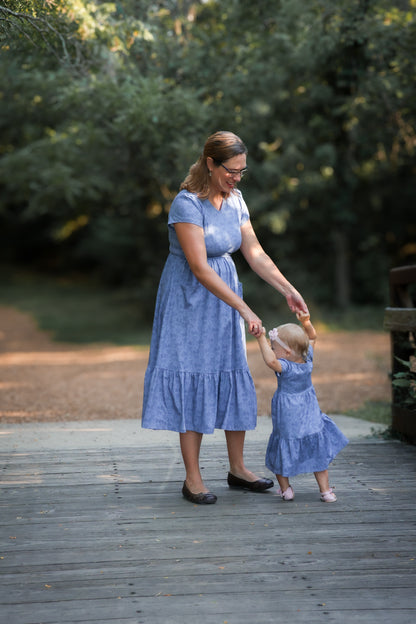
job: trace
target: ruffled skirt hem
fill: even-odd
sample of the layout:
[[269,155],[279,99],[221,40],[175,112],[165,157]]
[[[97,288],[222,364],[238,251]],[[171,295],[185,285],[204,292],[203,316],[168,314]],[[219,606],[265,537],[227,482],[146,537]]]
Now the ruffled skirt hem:
[[348,440],[331,419],[323,414],[323,425],[320,431],[301,438],[281,439],[274,431],[270,437],[266,453],[266,466],[272,473],[288,477],[295,476],[299,474],[315,472],[326,470],[331,462],[342,449],[348,444]]
[[193,431],[206,434],[213,433],[215,429],[238,431],[255,429],[257,420],[257,404],[253,380],[248,369],[225,371],[210,373],[198,373],[168,370],[156,367],[147,369],[145,377],[142,422],[142,427],[157,430],[167,430],[180,432]]

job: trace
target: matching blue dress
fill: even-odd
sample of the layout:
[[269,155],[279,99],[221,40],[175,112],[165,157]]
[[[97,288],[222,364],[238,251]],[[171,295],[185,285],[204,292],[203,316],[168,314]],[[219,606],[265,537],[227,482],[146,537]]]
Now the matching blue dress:
[[273,430],[269,440],[266,455],[266,467],[274,473],[287,477],[303,473],[308,473],[326,470],[338,452],[348,444],[348,440],[332,420],[325,414],[321,412],[311,378],[313,363],[313,349],[310,345],[306,363],[296,363],[283,359],[279,359],[282,366],[281,374],[276,372],[278,380],[278,388],[272,399],[272,416]]
[[215,428],[227,430],[252,430],[256,427],[257,405],[254,384],[247,364],[244,322],[238,312],[211,293],[198,281],[191,271],[175,233],[174,224],[181,222],[191,223],[203,228],[209,264],[232,290],[242,296],[242,289],[231,254],[239,249],[241,242],[241,227],[249,218],[247,207],[240,192],[231,193],[218,211],[208,200],[200,200],[196,194],[182,190],[173,201],[168,218],[169,254],[160,281],[157,297],[148,366],[145,374],[142,422],[144,428],[170,430],[179,432],[194,431],[202,433],[213,433]]

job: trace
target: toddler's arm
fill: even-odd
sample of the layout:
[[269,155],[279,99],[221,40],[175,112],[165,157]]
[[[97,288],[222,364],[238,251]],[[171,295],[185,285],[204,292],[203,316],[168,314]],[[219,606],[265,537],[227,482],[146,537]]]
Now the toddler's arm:
[[273,370],[277,372],[282,372],[282,367],[280,361],[276,357],[268,342],[266,338],[266,331],[264,327],[262,327],[261,333],[257,340],[264,360],[267,366],[268,366]]
[[314,346],[317,336],[316,331],[312,324],[310,320],[310,314],[297,313],[297,318],[301,323],[309,339],[311,345]]

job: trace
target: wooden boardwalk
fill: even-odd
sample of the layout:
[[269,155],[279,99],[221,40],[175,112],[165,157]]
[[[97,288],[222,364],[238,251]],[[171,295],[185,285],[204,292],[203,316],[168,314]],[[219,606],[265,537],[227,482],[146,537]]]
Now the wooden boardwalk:
[[[219,497],[216,506],[195,506],[180,497],[183,474],[179,451],[161,447],[22,452],[18,450],[2,453],[0,620],[8,624],[272,624],[413,624],[416,620],[416,448],[397,442],[365,442],[350,444],[332,464],[331,481],[336,487],[338,502],[331,505],[320,503],[313,477],[305,475],[292,479],[297,497],[293,503],[283,503],[272,489],[262,495],[228,489],[225,479],[227,469],[225,445],[204,443],[202,451],[206,482]],[[264,463],[264,443],[247,444],[246,464],[259,472]]]

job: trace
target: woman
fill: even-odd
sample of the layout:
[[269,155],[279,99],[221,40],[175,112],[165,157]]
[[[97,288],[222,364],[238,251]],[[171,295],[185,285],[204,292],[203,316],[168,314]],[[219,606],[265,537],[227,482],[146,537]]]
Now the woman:
[[285,296],[291,311],[307,313],[307,307],[301,296],[285,278],[261,247],[253,230],[246,205],[236,185],[246,171],[247,149],[241,139],[231,132],[220,131],[210,136],[199,159],[191,168],[171,206],[168,223],[170,252],[163,271],[158,291],[148,367],[145,376],[142,423],[144,428],[178,431],[186,475],[181,494],[189,501],[200,504],[213,504],[218,499],[205,486],[198,466],[203,433],[212,433],[216,427],[225,430],[230,467],[228,485],[260,492],[273,486],[273,480],[259,478],[245,467],[243,456],[245,431],[255,429],[257,417],[255,388],[248,368],[245,347],[244,320],[250,334],[257,337],[262,329],[262,322],[243,300],[242,291],[231,254],[240,248],[249,265],[260,277]]

